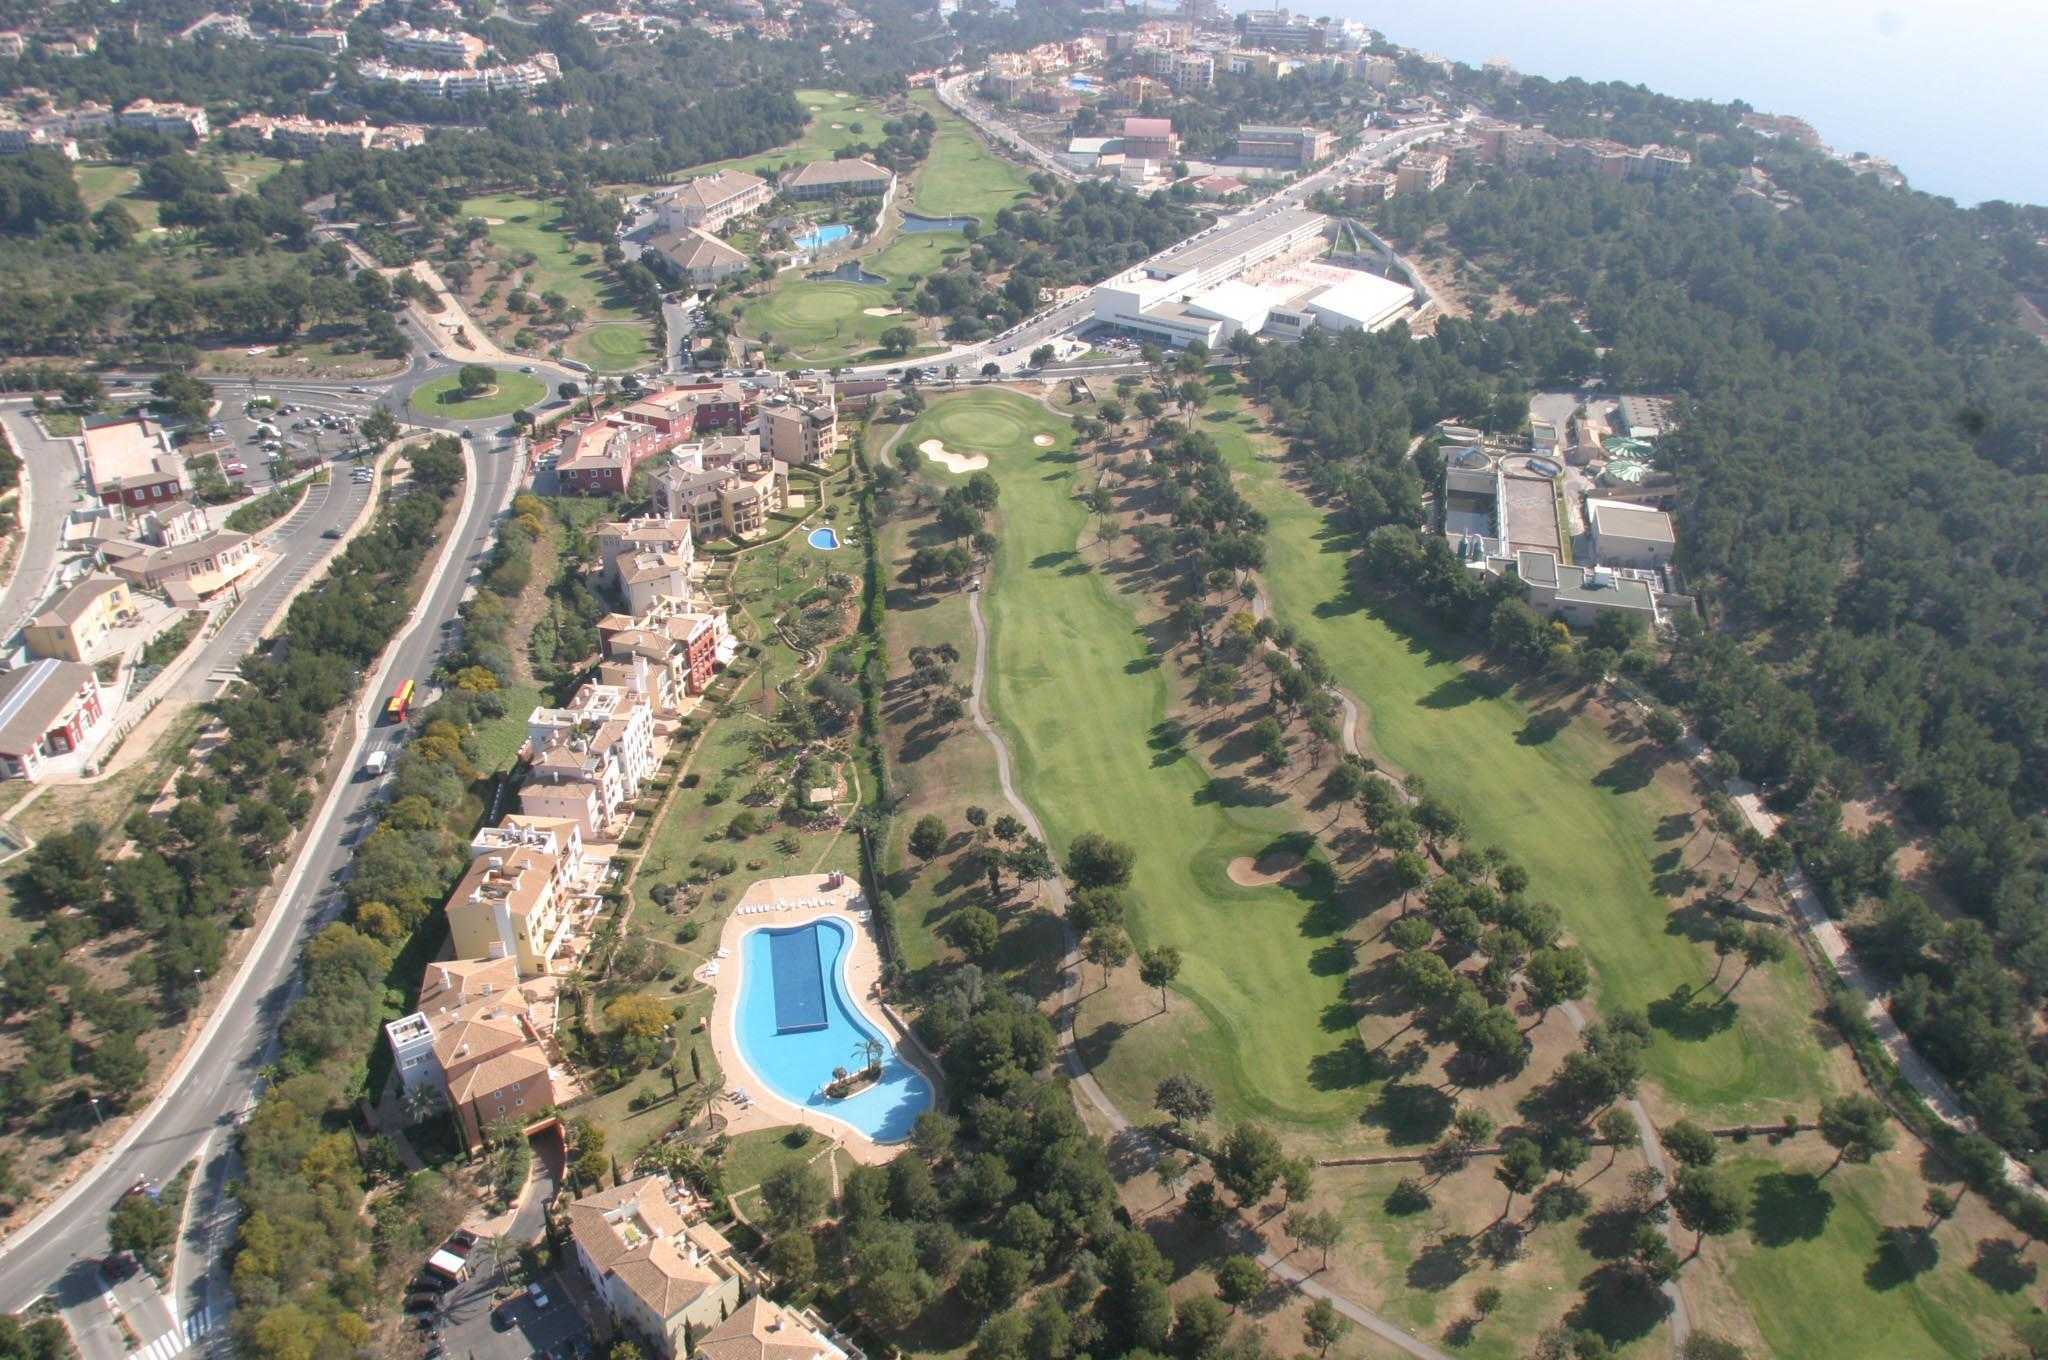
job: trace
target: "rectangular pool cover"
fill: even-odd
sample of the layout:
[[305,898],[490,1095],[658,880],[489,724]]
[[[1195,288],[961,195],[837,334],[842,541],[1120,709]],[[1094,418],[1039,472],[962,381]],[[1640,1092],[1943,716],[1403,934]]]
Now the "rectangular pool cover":
[[823,1029],[827,1024],[826,1000],[816,925],[792,930],[771,932],[769,938],[775,1021],[778,1034]]

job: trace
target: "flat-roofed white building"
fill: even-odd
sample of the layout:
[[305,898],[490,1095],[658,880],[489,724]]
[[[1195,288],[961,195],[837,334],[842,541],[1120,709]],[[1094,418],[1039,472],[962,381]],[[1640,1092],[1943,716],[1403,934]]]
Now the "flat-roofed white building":
[[1095,287],[1094,316],[1097,322],[1158,337],[1177,347],[1199,340],[1212,347],[1244,327],[1225,312],[1247,306],[1242,294],[1224,294],[1216,308],[1203,305],[1201,296],[1261,265],[1310,252],[1319,246],[1328,218],[1308,210],[1289,210],[1268,214],[1175,249],[1149,263],[1133,267]]
[[1675,530],[1670,516],[1662,511],[1624,501],[1589,497],[1585,504],[1591,536],[1591,556],[1601,565],[1652,569],[1669,563],[1675,549]]

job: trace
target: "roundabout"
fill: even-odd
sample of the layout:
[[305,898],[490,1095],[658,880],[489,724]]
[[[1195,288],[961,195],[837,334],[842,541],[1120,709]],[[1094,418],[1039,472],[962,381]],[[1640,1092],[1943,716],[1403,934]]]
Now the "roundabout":
[[547,396],[547,386],[537,377],[504,369],[494,369],[494,384],[473,396],[462,395],[459,372],[449,372],[421,384],[410,393],[409,403],[415,412],[434,419],[462,421],[499,417],[529,407]]

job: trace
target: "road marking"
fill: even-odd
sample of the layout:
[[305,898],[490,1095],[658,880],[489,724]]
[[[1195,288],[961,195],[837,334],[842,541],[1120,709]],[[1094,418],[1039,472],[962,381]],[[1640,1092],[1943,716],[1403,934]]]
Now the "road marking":
[[213,1308],[209,1305],[185,1317],[184,1327],[185,1338],[188,1343],[196,1342],[211,1333],[216,1323]]
[[185,1350],[190,1343],[187,1338],[172,1330],[161,1335],[146,1347],[130,1353],[128,1360],[168,1360]]

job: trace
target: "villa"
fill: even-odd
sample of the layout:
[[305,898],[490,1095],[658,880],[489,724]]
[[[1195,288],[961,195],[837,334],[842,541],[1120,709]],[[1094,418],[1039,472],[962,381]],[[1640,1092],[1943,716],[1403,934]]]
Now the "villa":
[[792,1308],[757,1295],[749,1300],[707,1336],[700,1338],[696,1354],[704,1360],[862,1360],[862,1353],[808,1310]]
[[691,1335],[707,1335],[737,1314],[745,1291],[758,1285],[732,1253],[731,1244],[684,1199],[671,1200],[666,1177],[645,1176],[573,1201],[565,1211],[575,1260],[596,1294],[620,1323],[656,1344],[659,1355],[676,1360],[688,1354]]
[[786,175],[778,186],[779,194],[793,201],[808,201],[841,197],[887,196],[895,182],[895,175],[889,170],[865,159],[840,159],[811,162]]
[[744,172],[729,170],[692,179],[660,195],[656,209],[658,225],[670,231],[714,231],[736,218],[758,210],[769,202],[772,193],[765,179]]

